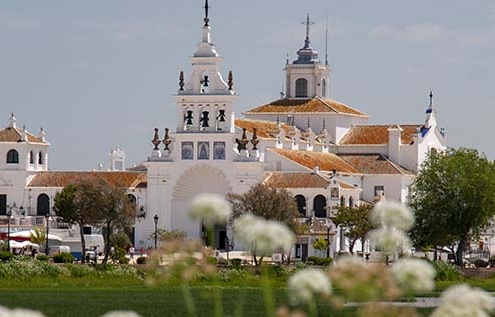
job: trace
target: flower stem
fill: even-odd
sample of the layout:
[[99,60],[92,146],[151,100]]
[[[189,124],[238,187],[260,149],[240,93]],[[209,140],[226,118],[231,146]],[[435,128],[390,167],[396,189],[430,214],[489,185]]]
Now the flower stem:
[[262,269],[261,273],[262,283],[263,295],[265,303],[266,315],[267,316],[274,316],[275,308],[274,297],[272,285],[269,277],[268,274],[267,268],[260,268]]
[[197,316],[196,310],[193,298],[190,287],[186,284],[184,282],[181,286],[181,288],[189,315],[189,316],[193,317]]
[[317,312],[317,308],[316,299],[312,300],[308,303],[308,316],[311,317],[316,317],[318,316]]

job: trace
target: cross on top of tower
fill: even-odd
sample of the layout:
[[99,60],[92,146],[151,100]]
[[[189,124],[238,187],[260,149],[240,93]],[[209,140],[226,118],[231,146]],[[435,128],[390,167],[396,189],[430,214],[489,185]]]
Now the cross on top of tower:
[[208,4],[208,0],[205,0],[205,5],[204,7],[205,11],[204,26],[209,26],[208,9],[210,8]]
[[314,21],[312,21],[311,22],[310,17],[308,12],[307,15],[306,20],[301,23],[306,26],[306,35],[305,44],[305,48],[309,48],[310,40],[309,41],[310,27],[312,25],[314,25]]

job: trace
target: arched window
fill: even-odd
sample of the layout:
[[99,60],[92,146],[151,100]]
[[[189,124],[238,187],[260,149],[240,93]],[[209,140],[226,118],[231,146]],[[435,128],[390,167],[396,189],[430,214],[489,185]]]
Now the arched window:
[[43,153],[40,151],[38,154],[38,164],[42,165],[44,160],[43,159]]
[[327,90],[326,80],[324,79],[322,79],[321,88],[322,86],[322,91],[321,93],[322,97],[326,97],[326,88]]
[[19,163],[19,153],[14,149],[10,149],[7,154],[7,158],[6,163]]
[[308,84],[307,80],[303,78],[300,78],[296,80],[295,84],[295,88],[296,96],[294,97],[308,97]]
[[326,198],[322,195],[318,195],[314,198],[313,207],[315,214],[316,217],[322,217],[320,218],[326,217]]
[[128,194],[127,196],[130,203],[134,206],[138,205],[137,204],[137,200],[136,197],[132,194]]
[[353,208],[355,207],[354,204],[354,200],[353,196],[350,196],[349,199],[349,208]]
[[300,195],[296,195],[295,198],[297,205],[297,207],[299,212],[299,216],[304,217],[306,217],[306,199],[304,196]]
[[340,205],[341,207],[345,207],[345,197],[342,195],[340,198]]
[[30,151],[29,156],[29,164],[34,164],[34,155],[33,151]]
[[37,198],[37,215],[39,216],[43,216],[49,214],[50,206],[50,199],[48,195],[46,194],[40,194]]

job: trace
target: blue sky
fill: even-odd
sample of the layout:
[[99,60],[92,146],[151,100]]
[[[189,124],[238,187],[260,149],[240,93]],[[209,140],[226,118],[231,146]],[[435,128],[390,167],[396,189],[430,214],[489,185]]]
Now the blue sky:
[[[222,67],[223,76],[232,69],[237,95],[236,114],[278,98],[283,81],[283,69],[287,52],[293,61],[296,52],[303,44],[305,29],[301,23],[308,11],[315,23],[311,31],[312,46],[319,51],[322,61],[325,55],[325,20],[328,19],[328,57],[331,68],[330,97],[371,114],[371,123],[421,123],[429,100],[429,91],[433,90],[439,125],[445,128],[450,146],[475,148],[495,160],[495,148],[490,140],[495,131],[492,118],[495,114],[495,0],[422,0],[410,1],[382,0],[244,1],[210,0],[212,40],[225,60]],[[35,134],[42,125],[51,144],[49,165],[52,170],[86,170],[96,168],[100,162],[108,168],[108,151],[119,144],[128,155],[127,166],[144,161],[152,149],[153,128],[175,128],[175,106],[173,95],[177,92],[179,70],[190,71],[189,57],[201,39],[203,0],[172,1],[168,0],[90,0],[80,1],[30,0],[16,1],[0,0],[0,125],[5,126],[12,110],[20,123]]]

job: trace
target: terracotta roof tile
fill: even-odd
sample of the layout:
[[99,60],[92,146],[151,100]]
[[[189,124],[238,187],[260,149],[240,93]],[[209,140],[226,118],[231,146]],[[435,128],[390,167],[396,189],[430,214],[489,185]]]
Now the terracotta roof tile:
[[74,184],[83,179],[87,178],[97,180],[103,180],[112,185],[122,186],[130,188],[143,187],[146,183],[146,173],[117,171],[113,172],[76,172],[68,171],[70,172],[49,171],[47,172],[38,172],[33,178],[28,185],[28,187],[64,187],[69,184]]
[[381,154],[338,154],[339,157],[353,166],[358,169],[361,173],[366,174],[398,174],[413,175],[414,173],[392,162]]
[[[248,133],[253,133],[253,128],[257,128],[257,136],[261,138],[269,139],[270,138],[274,138],[272,132],[278,124],[273,121],[258,120],[248,119],[235,119],[235,126],[241,129],[245,127]],[[280,123],[280,127],[285,131],[286,135],[292,128],[297,129],[296,127],[292,127],[285,123]]]
[[[392,125],[355,125],[345,134],[339,142],[340,145],[369,145],[388,144],[389,133],[388,130]],[[422,125],[400,125],[400,128],[403,130],[401,134],[401,140],[402,144],[411,144],[413,141],[413,136]]]
[[333,113],[354,115],[368,117],[368,115],[360,111],[349,106],[331,99],[324,99],[317,97],[312,98],[296,99],[283,98],[247,111],[245,114],[272,113]]
[[330,171],[335,170],[339,172],[350,173],[359,173],[359,170],[354,167],[350,164],[332,153],[315,152],[311,151],[294,150],[280,149],[274,148],[266,149],[272,151],[289,159],[310,169],[314,169],[317,165],[321,171]]
[[[19,142],[21,141],[22,131],[16,128],[8,127],[0,131],[0,142]],[[28,132],[26,132],[27,141],[33,143],[48,143],[45,141],[43,141],[38,137]]]
[[275,188],[325,188],[329,185],[329,181],[320,175],[308,172],[273,172],[264,180],[264,184],[270,187]]

